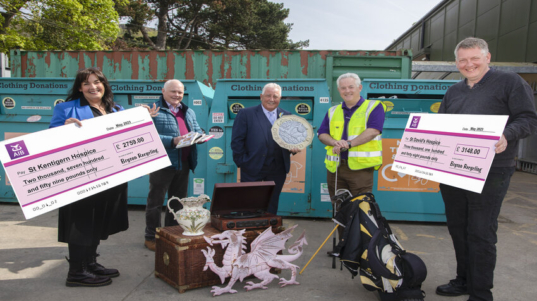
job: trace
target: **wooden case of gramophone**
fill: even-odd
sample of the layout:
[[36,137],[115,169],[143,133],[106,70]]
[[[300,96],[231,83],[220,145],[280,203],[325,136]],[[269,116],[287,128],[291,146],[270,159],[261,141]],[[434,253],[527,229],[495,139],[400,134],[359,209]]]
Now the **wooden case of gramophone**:
[[228,230],[257,229],[265,229],[269,227],[277,228],[282,226],[282,219],[280,216],[266,212],[273,192],[275,184],[272,180],[263,182],[222,183],[215,184],[213,195],[211,202],[211,225],[215,228],[222,231]]

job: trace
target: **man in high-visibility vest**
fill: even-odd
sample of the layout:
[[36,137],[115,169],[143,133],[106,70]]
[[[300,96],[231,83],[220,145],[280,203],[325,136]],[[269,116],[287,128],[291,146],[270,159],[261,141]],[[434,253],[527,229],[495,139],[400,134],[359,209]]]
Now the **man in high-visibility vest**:
[[334,198],[337,178],[337,189],[347,189],[354,195],[366,192],[371,192],[373,187],[373,176],[374,170],[378,170],[382,163],[382,145],[381,136],[385,115],[384,105],[379,101],[371,101],[363,98],[360,94],[362,87],[360,77],[353,73],[347,73],[340,76],[337,80],[338,90],[344,102],[329,109],[317,133],[320,141],[325,144],[327,151],[325,161],[327,172],[327,181],[330,198]]

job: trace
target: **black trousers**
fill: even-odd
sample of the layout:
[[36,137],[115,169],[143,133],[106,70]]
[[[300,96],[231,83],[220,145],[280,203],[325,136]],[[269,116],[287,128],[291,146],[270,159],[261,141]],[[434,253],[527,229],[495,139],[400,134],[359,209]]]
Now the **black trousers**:
[[481,194],[476,193],[442,184],[440,188],[445,205],[448,229],[453,241],[457,263],[457,278],[466,282],[471,301],[483,300],[492,301],[493,278],[496,261],[496,251],[498,219],[502,203],[508,189],[511,177],[514,172],[514,167],[506,168],[491,168]]
[[[165,201],[166,192],[169,199],[173,196],[180,198],[187,198],[189,174],[190,171],[188,162],[183,161],[181,170],[177,170],[169,168],[165,168],[154,172],[150,174],[149,179],[150,184],[146,208],[146,220],[145,239],[151,241],[155,240],[156,228],[161,226],[161,214],[163,204],[168,204]],[[166,209],[164,226],[174,226],[179,224],[174,220],[174,215]],[[178,201],[174,200],[171,207],[176,211],[182,209],[182,205]]]
[[68,243],[69,259],[70,261],[75,263],[78,262],[85,261],[89,259],[89,257],[94,256],[98,253],[95,252],[97,251],[98,243],[96,245],[88,246],[77,245],[72,243]]
[[277,214],[279,203],[279,197],[286,179],[287,173],[286,175],[283,159],[278,158],[277,160],[273,160],[270,164],[265,164],[263,168],[259,174],[255,175],[249,174],[241,169],[241,182],[271,181],[275,181],[275,186],[272,197],[271,197],[267,211],[268,212],[273,214]]

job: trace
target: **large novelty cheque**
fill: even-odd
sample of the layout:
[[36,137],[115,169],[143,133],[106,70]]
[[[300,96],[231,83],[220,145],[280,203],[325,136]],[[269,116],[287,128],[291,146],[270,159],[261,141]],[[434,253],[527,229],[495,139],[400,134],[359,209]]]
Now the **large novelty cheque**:
[[495,155],[495,146],[502,134],[509,116],[490,115],[436,114],[411,114],[409,118],[391,170],[457,187],[477,193],[481,193],[493,159]]
[[140,107],[82,121],[83,127],[70,124],[26,135],[0,142],[0,158],[26,219],[29,219],[108,189],[167,166],[171,164],[148,111],[144,108]]

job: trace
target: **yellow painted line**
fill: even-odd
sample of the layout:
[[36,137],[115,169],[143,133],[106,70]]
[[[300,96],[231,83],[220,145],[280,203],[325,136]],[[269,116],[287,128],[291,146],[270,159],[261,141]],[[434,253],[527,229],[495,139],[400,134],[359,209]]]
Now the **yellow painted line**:
[[533,206],[519,205],[513,204],[509,204],[512,206],[524,209],[534,209],[537,207]]
[[415,236],[421,237],[434,238],[442,240],[445,238],[439,237],[438,237],[431,235],[422,234],[418,234]]
[[403,232],[403,230],[397,227],[392,227],[392,229],[395,229],[395,233],[398,238],[403,241],[404,241],[408,240],[408,236]]
[[537,232],[528,231],[522,230],[519,229],[523,228],[532,227],[536,225],[534,224],[526,224],[528,223],[518,226],[516,230],[511,228],[507,225],[501,224],[499,224],[499,228],[501,228],[512,232],[514,235],[521,236],[524,234],[537,235]]
[[410,253],[412,253],[418,255],[425,255],[430,253],[427,252],[422,252],[420,251],[408,250],[409,249],[405,250]]
[[527,223],[519,225],[519,227],[517,228],[521,229],[529,227],[532,227],[536,225],[534,224],[530,224]]

